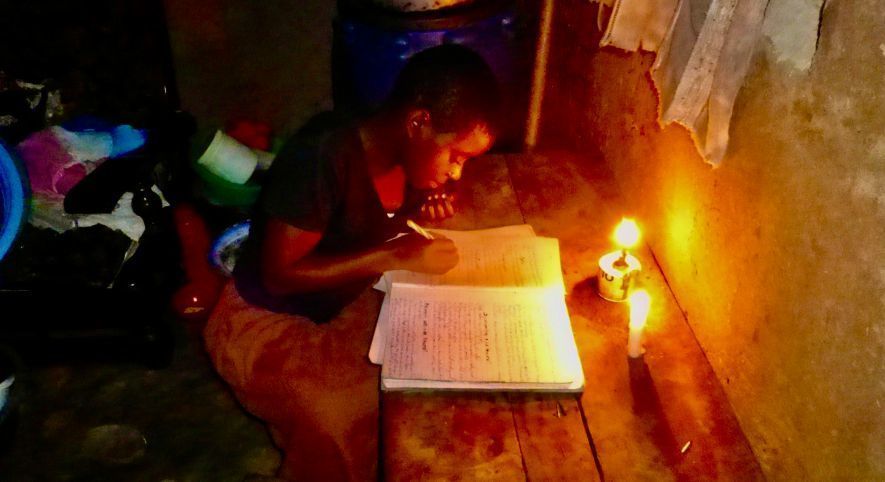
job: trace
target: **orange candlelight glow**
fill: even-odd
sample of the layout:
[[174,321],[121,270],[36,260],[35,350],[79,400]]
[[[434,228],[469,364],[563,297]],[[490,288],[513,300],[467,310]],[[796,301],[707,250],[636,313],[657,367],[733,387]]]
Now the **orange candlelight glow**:
[[622,218],[614,233],[614,241],[624,250],[634,247],[638,243],[640,236],[640,231],[635,221],[629,218]]
[[629,218],[623,218],[615,230],[612,237],[619,249],[604,255],[599,260],[598,284],[597,288],[601,297],[610,301],[621,302],[627,300],[635,275],[641,269],[640,260],[628,253],[628,249],[637,245],[640,238],[640,231],[635,221]]

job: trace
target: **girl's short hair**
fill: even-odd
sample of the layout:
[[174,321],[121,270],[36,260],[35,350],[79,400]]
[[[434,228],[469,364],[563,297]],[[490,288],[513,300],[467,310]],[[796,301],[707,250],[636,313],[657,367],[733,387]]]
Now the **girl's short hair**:
[[447,44],[422,51],[412,56],[398,76],[387,104],[394,108],[419,108],[429,110],[435,129],[445,132],[462,132],[479,123],[484,123],[493,134],[498,130],[500,104],[498,83],[494,74],[481,56],[469,49],[457,45]]

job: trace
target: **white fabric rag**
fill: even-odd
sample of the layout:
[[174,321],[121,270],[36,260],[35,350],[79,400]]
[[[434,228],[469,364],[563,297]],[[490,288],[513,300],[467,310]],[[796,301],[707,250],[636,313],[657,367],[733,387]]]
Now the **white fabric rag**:
[[695,36],[690,24],[691,11],[688,0],[681,0],[669,34],[665,39],[651,72],[660,94],[661,120],[663,124],[676,122],[690,129],[701,153],[708,162],[717,167],[722,160],[728,147],[730,122],[734,103],[750,64],[761,29],[763,17],[768,0],[712,0],[700,34]]
[[[126,192],[121,197],[112,212],[108,214],[97,214],[79,215],[69,214],[64,211],[63,199],[53,198],[38,194],[33,195],[29,223],[37,227],[51,229],[59,233],[72,229],[92,226],[100,224],[114,230],[119,230],[134,242],[138,242],[145,230],[144,220],[134,212],[131,205],[134,193]],[[169,207],[169,204],[155,184],[150,189],[159,196],[163,207]]]
[[[651,72],[660,97],[660,122],[665,125],[674,121],[690,129],[699,151],[710,164],[717,166],[722,160],[728,147],[730,122],[734,103],[752,59],[768,0],[600,0],[600,30],[605,25],[601,46],[609,45],[632,51],[640,48],[658,53]],[[611,7],[611,16],[605,21],[606,5]],[[704,9],[707,15],[700,15]]]
[[601,0],[597,20],[598,28],[604,32],[599,46],[613,46],[629,51],[635,51],[641,49],[654,52],[658,50],[667,33],[678,4],[679,0]]

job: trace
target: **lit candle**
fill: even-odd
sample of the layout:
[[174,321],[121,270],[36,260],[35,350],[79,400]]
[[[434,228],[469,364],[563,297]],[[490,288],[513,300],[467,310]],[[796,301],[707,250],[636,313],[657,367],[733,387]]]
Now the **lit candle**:
[[636,358],[642,355],[643,350],[641,345],[643,332],[645,327],[650,305],[650,297],[645,290],[638,290],[631,294],[628,301],[630,314],[629,325],[628,350],[628,356],[632,358]]
[[626,300],[636,274],[641,268],[641,264],[637,258],[628,253],[628,249],[637,245],[640,237],[640,230],[633,219],[623,218],[616,228],[613,237],[620,249],[604,255],[599,259],[599,270],[597,278],[599,295],[608,300],[619,302]]
[[617,226],[614,233],[614,239],[617,245],[622,249],[624,258],[627,254],[627,249],[634,247],[638,244],[640,233],[638,226],[634,220],[627,218],[622,218],[621,222]]

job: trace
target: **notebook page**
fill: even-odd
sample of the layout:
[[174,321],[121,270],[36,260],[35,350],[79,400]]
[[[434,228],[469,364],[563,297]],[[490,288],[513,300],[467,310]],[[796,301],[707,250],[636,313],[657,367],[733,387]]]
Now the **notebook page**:
[[[533,228],[528,224],[514,225],[493,228],[463,231],[459,230],[429,229],[431,233],[449,238],[459,246],[490,244],[494,244],[504,238],[528,238],[536,236]],[[409,278],[409,284],[421,284],[424,279],[419,276],[405,275],[406,271],[387,271],[373,286],[377,291],[388,292],[392,283],[395,279],[401,281],[405,278]],[[393,239],[406,234],[403,233],[391,239]]]
[[470,240],[454,240],[458,250],[459,262],[453,269],[442,275],[433,275],[404,271],[394,271],[384,274],[389,287],[395,284],[432,286],[446,285],[450,286],[539,287],[558,287],[563,290],[563,279],[561,273],[558,240],[554,238],[532,237],[509,237],[505,238],[492,238],[477,242]]
[[480,382],[569,384],[574,380],[574,372],[561,354],[567,351],[561,325],[567,322],[561,293],[549,290],[475,290],[452,288],[425,288],[406,286],[396,288],[391,292],[386,321],[386,341],[382,377],[399,379]]

